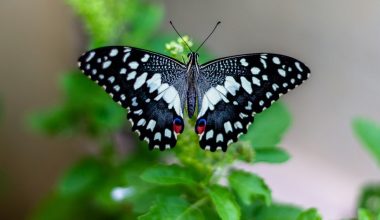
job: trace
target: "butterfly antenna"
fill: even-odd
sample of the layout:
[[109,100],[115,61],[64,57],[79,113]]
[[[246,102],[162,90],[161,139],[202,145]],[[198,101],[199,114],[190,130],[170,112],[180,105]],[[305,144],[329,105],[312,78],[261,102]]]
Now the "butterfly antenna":
[[177,34],[182,40],[191,52],[193,52],[190,47],[187,43],[182,37],[181,35],[177,30],[173,24],[172,21],[169,21],[171,26],[172,26],[175,31]]
[[198,51],[210,37],[214,32],[221,22],[219,20],[211,32],[202,43],[197,49],[196,52],[198,52]]

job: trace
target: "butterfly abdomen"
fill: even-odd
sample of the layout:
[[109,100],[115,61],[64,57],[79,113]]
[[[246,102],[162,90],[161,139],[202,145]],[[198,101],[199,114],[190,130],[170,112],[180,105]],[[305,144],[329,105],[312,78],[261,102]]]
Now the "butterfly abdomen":
[[196,105],[196,92],[194,76],[194,70],[192,69],[191,68],[188,74],[188,80],[187,99],[187,107],[189,119],[190,117],[191,119],[194,114]]

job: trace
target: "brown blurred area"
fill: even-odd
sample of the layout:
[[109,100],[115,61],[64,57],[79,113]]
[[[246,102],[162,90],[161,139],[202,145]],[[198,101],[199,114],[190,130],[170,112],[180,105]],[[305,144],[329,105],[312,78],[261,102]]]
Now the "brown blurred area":
[[[284,98],[294,118],[293,126],[282,144],[294,157],[287,164],[278,166],[258,165],[252,169],[263,176],[273,191],[274,198],[286,202],[292,202],[307,207],[317,207],[326,219],[336,219],[352,216],[356,197],[361,185],[369,181],[379,181],[380,175],[379,169],[353,136],[350,123],[353,117],[362,115],[380,121],[379,81],[380,35],[380,2],[375,0],[359,1],[350,0],[326,1],[277,0],[263,1],[239,1],[217,0],[202,1],[166,0],[167,21],[172,19],[180,31],[197,39],[202,39],[219,19],[223,23],[207,43],[207,47],[219,56],[251,52],[273,52],[286,54],[300,59],[310,66],[313,74],[311,80]],[[5,193],[0,195],[0,219],[22,219],[53,186],[62,171],[80,156],[88,152],[85,141],[59,138],[50,139],[36,135],[26,128],[25,118],[31,112],[58,103],[60,99],[57,80],[64,70],[75,68],[77,57],[85,47],[83,31],[76,17],[63,1],[40,0],[22,1],[2,0],[0,4],[0,98],[4,109],[0,125],[0,172],[4,173],[7,181]],[[168,24],[163,24],[163,30],[172,31]]]
[[6,0],[0,2],[0,98],[3,109],[3,114],[0,120],[0,172],[4,173],[6,182],[5,191],[0,196],[0,219],[23,219],[32,209],[36,204],[53,186],[61,172],[85,151],[79,140],[59,139],[51,139],[34,134],[27,128],[26,123],[27,116],[32,112],[59,103],[58,79],[65,69],[75,68],[77,56],[85,46],[81,42],[80,30],[76,19],[70,9],[61,1],[40,0],[26,1],[16,1]]

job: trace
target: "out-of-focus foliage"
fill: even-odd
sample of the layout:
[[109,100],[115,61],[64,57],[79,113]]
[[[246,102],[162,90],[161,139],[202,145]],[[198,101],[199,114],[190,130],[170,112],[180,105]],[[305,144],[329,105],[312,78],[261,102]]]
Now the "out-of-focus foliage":
[[[356,118],[353,122],[353,128],[356,135],[365,148],[373,157],[377,162],[380,166],[380,124],[367,119],[361,118]],[[365,220],[367,219],[371,220],[376,219],[375,217],[380,220],[380,183],[372,183],[363,187],[358,203],[358,218],[361,220]]]
[[380,125],[370,120],[364,119],[362,118],[358,118],[354,120],[353,125],[354,130],[357,136],[363,145],[376,160],[380,166]]
[[376,215],[371,212],[371,211],[361,208],[359,210],[358,208],[357,219],[360,220],[380,220],[380,214]]
[[[179,135],[177,145],[174,149],[168,152],[149,151],[145,143],[137,141],[138,147],[126,146],[120,139],[125,139],[130,129],[126,119],[126,111],[112,101],[104,91],[77,71],[73,69],[62,76],[61,83],[63,98],[61,104],[32,116],[29,122],[36,131],[48,135],[80,135],[93,139],[99,149],[99,155],[85,157],[70,167],[58,182],[57,186],[35,210],[32,214],[32,219],[209,219],[250,219],[269,220],[274,219],[317,220],[321,219],[315,209],[304,210],[293,206],[274,204],[269,187],[260,176],[240,170],[233,164],[237,161],[253,164],[258,162],[281,163],[289,159],[289,154],[278,145],[290,124],[291,118],[285,107],[280,103],[276,103],[269,109],[255,117],[255,122],[246,135],[241,137],[240,141],[230,146],[227,153],[219,152],[212,153],[200,149],[197,136],[193,130],[194,120],[186,120],[187,126],[183,134]],[[194,43],[189,37],[184,36],[182,40],[159,32],[158,28],[162,21],[164,13],[162,5],[156,2],[132,0],[125,1],[115,0],[68,0],[69,4],[81,19],[89,39],[89,48],[110,45],[130,45],[164,53],[182,61],[187,59],[186,54]],[[211,57],[203,48],[200,52],[201,63]],[[127,149],[127,153],[120,155],[119,148]],[[220,183],[226,179],[225,185]]]
[[292,205],[278,204],[274,204],[271,206],[267,207],[259,208],[256,214],[254,219],[261,220],[321,220],[322,218],[314,208],[303,210],[298,207]]
[[358,203],[358,209],[362,209],[366,212],[370,213],[371,216],[379,216],[380,218],[380,185],[378,182],[377,184],[373,183],[365,186],[362,189],[361,195],[360,195]]

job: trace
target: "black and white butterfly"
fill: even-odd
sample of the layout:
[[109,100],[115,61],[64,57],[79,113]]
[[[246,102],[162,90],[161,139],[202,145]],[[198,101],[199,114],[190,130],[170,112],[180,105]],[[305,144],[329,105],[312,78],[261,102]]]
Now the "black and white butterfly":
[[[132,125],[132,130],[136,131],[140,137],[148,142],[150,149],[157,148],[161,150],[173,148],[177,140],[177,135],[184,131],[184,112],[187,108],[187,113],[190,118],[197,112],[195,131],[199,136],[199,142],[202,149],[214,151],[219,150],[226,151],[228,144],[237,141],[239,135],[247,132],[248,127],[253,121],[255,114],[261,112],[267,108],[282,95],[299,85],[310,76],[309,68],[296,59],[282,55],[262,53],[237,55],[214,60],[202,65],[198,65],[198,55],[195,51],[188,54],[189,60],[186,64],[161,54],[137,48],[122,46],[110,46],[87,51],[79,59],[78,65],[84,74],[103,87],[110,96],[123,107],[128,109],[128,117]],[[200,48],[211,35],[220,23],[219,21],[212,31],[196,51]],[[180,35],[171,22],[170,23],[179,36]]]

